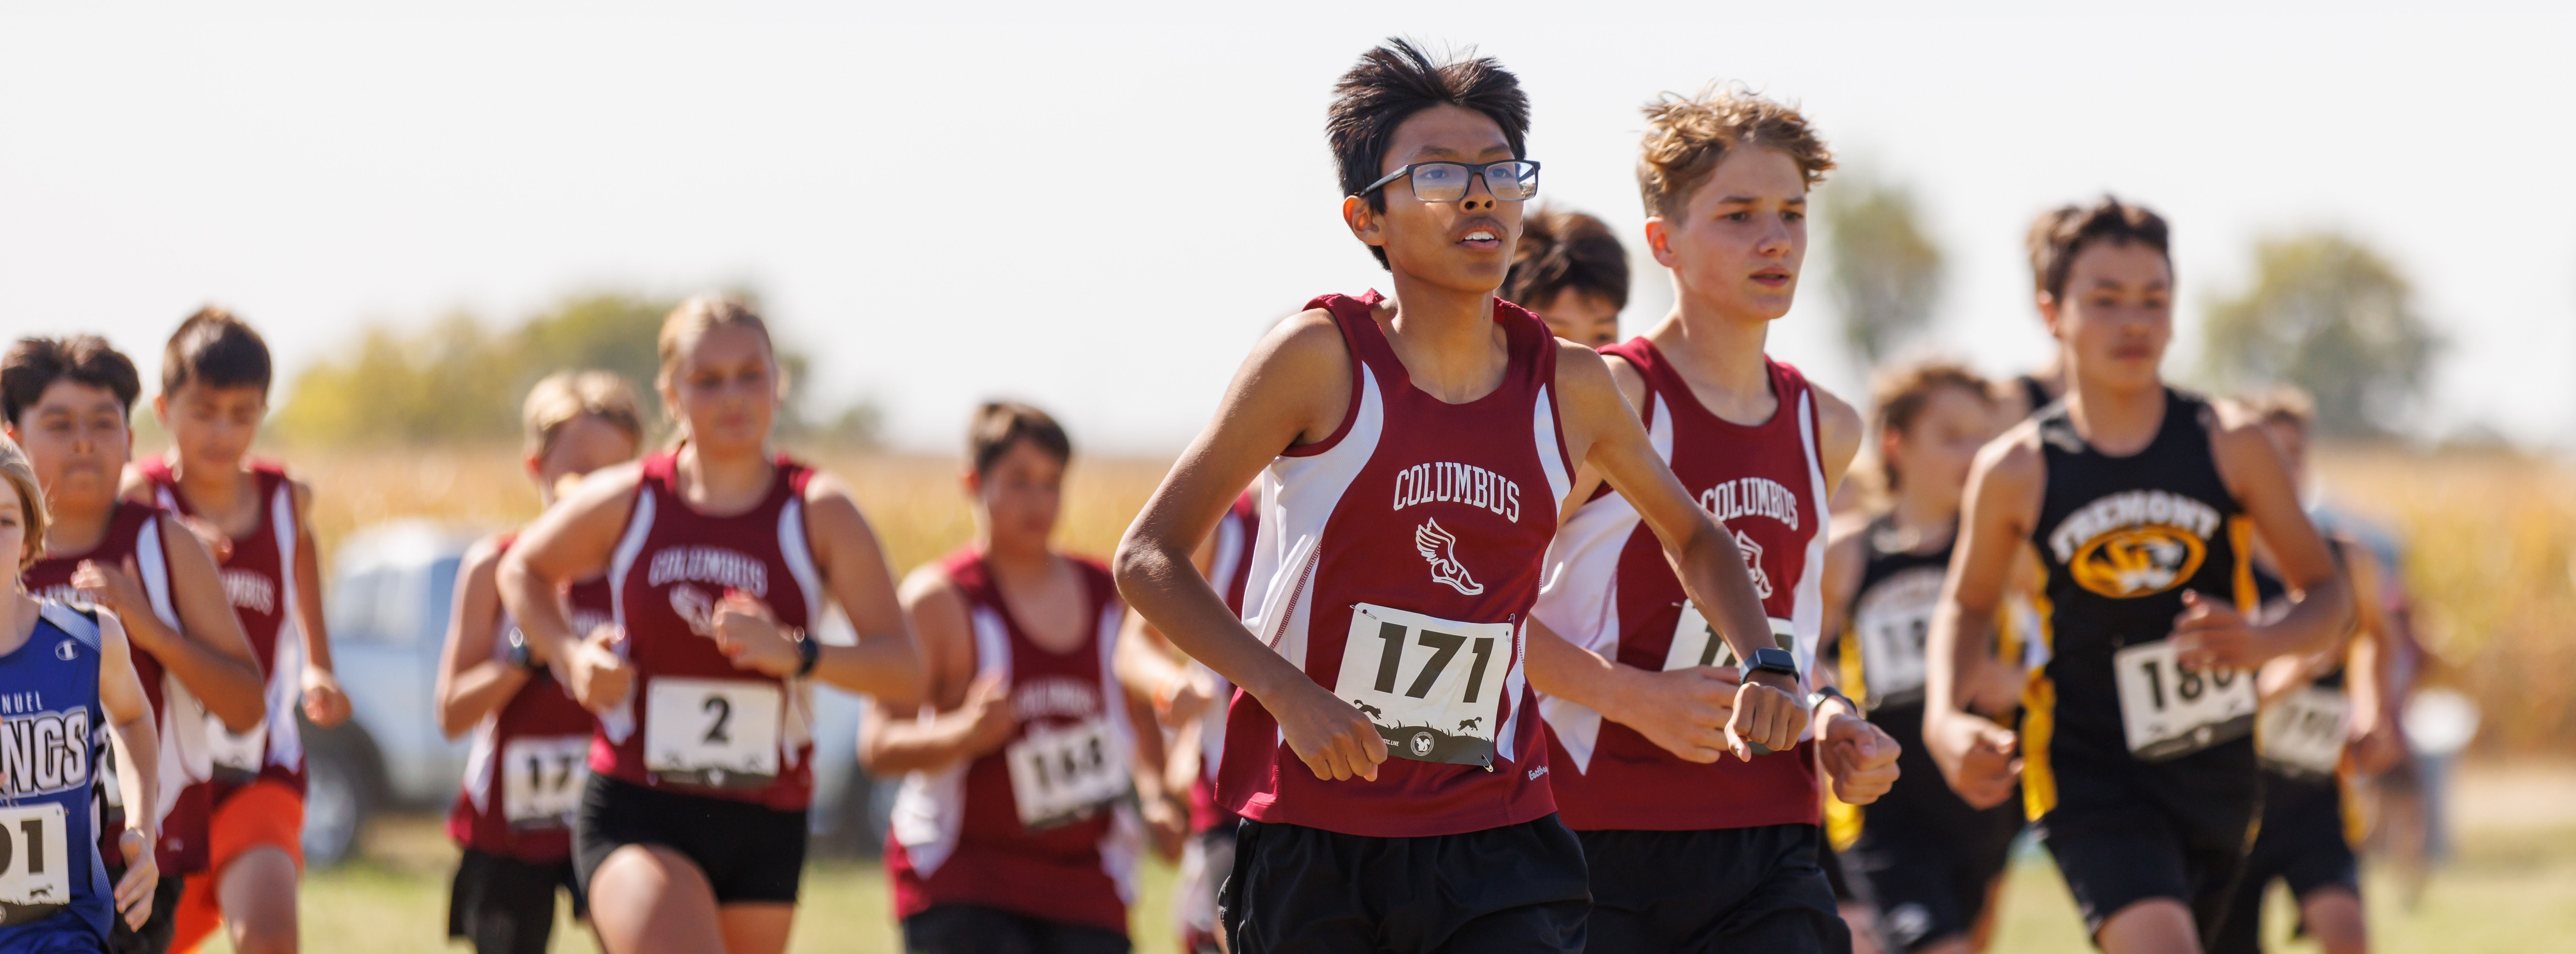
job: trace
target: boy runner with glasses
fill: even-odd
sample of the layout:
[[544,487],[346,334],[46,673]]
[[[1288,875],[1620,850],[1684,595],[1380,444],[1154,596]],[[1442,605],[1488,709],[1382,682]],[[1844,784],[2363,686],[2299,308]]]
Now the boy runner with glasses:
[[[1769,649],[1763,612],[1732,539],[1688,499],[1655,454],[1595,352],[1552,337],[1534,316],[1497,299],[1538,169],[1521,158],[1529,106],[1515,78],[1490,59],[1436,60],[1400,40],[1369,52],[1339,83],[1327,127],[1342,176],[1344,221],[1390,271],[1396,295],[1322,296],[1267,336],[1240,370],[1218,412],[1137,518],[1119,552],[1116,575],[1129,602],[1179,647],[1243,689],[1230,707],[1219,801],[1245,818],[1222,902],[1230,949],[1241,954],[1293,950],[1572,952],[1584,948],[1588,892],[1582,848],[1555,812],[1520,647],[1548,547],[1581,463],[1636,500],[1694,593],[1743,654]],[[1254,565],[1240,620],[1190,560],[1245,484],[1259,477],[1263,502]],[[1789,747],[1806,726],[1791,678],[1766,673],[1734,691],[1735,751]]]
[[[2261,426],[2163,384],[2158,366],[2171,334],[2172,270],[2162,218],[2108,198],[2052,226],[2038,303],[2069,370],[2065,398],[1982,449],[1964,497],[1957,557],[1928,645],[1924,741],[1963,800],[1980,807],[2003,802],[2018,775],[2027,807],[2101,948],[2110,952],[2201,952],[2221,919],[2253,825],[2257,794],[2254,670],[2276,656],[2316,652],[2340,637],[2351,608],[2348,591],[2319,535],[2301,510],[2288,470]],[[2037,547],[2046,572],[2038,632],[2049,657],[2025,690],[2019,733],[1975,713],[1965,691],[1983,665],[2020,540]],[[2258,531],[2273,548],[2285,582],[2306,596],[2279,620],[2255,625],[2250,540]]]

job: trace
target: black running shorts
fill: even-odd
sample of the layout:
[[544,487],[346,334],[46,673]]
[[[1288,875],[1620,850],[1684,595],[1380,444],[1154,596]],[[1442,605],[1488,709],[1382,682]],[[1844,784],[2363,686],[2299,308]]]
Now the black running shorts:
[[592,773],[586,786],[576,818],[573,853],[579,882],[585,894],[597,870],[616,849],[628,845],[656,845],[676,851],[691,860],[709,880],[718,903],[796,902],[807,837],[807,820],[804,812],[776,810],[744,801],[657,790]]
[[1052,922],[996,908],[973,905],[953,904],[934,906],[900,921],[905,954],[1129,954],[1132,948],[1127,935],[1098,928]]
[[[140,930],[130,927],[120,911],[111,914],[111,932],[108,950],[114,954],[165,954],[173,943],[175,931],[175,912],[184,888],[184,875],[166,873],[157,879],[153,904],[148,918]],[[107,869],[111,887],[121,880],[125,869],[112,867]]]
[[1594,904],[1589,927],[1592,952],[1668,952],[1681,953],[1751,951],[1778,954],[1850,951],[1852,942],[1820,860],[1821,831],[1814,825],[1788,824],[1748,828],[1698,831],[1588,831],[1579,833],[1590,869]]
[[2097,933],[2110,917],[2139,902],[2165,898],[2188,906],[2206,948],[2225,914],[2234,880],[2248,844],[2249,830],[2224,831],[2194,826],[2143,801],[2112,806],[2056,807],[2037,826],[2087,924],[2088,933]]
[[1394,838],[1365,837],[1285,824],[1241,822],[1234,864],[1220,897],[1221,917],[1233,954],[1334,954],[1388,951],[1410,954],[1575,954],[1585,949],[1585,916],[1589,902],[1583,847],[1553,814],[1527,823],[1452,835]]
[[2212,954],[2259,954],[2261,914],[2264,893],[2275,879],[2285,882],[2292,897],[2301,902],[2322,890],[2341,890],[2359,897],[2360,883],[2357,856],[2345,836],[2343,806],[2338,782],[2331,779],[2311,781],[2265,772],[2262,824],[2236,883],[2224,923],[2207,946]]
[[572,862],[534,863],[466,848],[452,883],[448,917],[448,938],[470,942],[477,954],[546,954],[556,911],[556,887],[571,893],[575,919],[587,917],[586,899],[577,885]]
[[1839,854],[1844,870],[1874,903],[1882,930],[1899,949],[1911,951],[1948,939],[1970,935],[1987,902],[1989,886],[2009,865],[2011,846],[2021,827],[2012,816],[1981,813],[1965,828],[1932,828],[1872,817],[1856,844]]

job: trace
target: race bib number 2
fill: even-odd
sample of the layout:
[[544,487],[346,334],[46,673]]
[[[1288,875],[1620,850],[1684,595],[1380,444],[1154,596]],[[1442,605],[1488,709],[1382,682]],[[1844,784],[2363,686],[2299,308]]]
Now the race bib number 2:
[[646,768],[664,781],[718,788],[760,788],[774,780],[779,770],[783,694],[775,684],[746,681],[663,677],[652,680],[647,702],[645,738]]
[[501,757],[504,817],[512,829],[567,828],[576,812],[587,777],[587,754],[590,742],[588,736],[516,737],[503,746]]
[[1463,623],[1365,603],[1354,605],[1335,693],[1358,708],[1376,727],[1396,757],[1431,762],[1491,767],[1503,684],[1515,648],[1513,623]]
[[[1734,666],[1738,660],[1732,648],[1705,619],[1693,603],[1686,601],[1681,604],[1679,618],[1661,670],[1669,671],[1700,666]],[[1795,629],[1790,619],[1768,618],[1769,628],[1776,646],[1795,653],[1797,649]]]
[[2251,674],[2233,670],[2193,671],[2180,667],[2176,650],[2168,639],[2123,647],[2112,656],[2127,746],[2142,761],[2160,761],[2180,757],[2251,734],[2258,704]]
[[44,803],[35,805],[0,807],[0,910],[7,917],[0,924],[14,924],[44,918],[68,903],[71,863],[67,850],[66,811],[60,803]]
[[1101,805],[1123,798],[1132,786],[1123,757],[1112,739],[1107,720],[1095,717],[1063,729],[1030,724],[1021,738],[1007,747],[1005,753],[1018,814],[1024,827],[1038,830],[1088,816]]

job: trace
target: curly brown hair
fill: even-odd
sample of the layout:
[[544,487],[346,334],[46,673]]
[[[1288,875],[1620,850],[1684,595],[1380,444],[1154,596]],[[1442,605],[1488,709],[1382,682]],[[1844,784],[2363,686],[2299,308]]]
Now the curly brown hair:
[[1513,264],[1500,291],[1502,298],[1531,308],[1543,307],[1568,290],[1598,296],[1618,309],[1626,307],[1632,280],[1625,250],[1606,223],[1585,213],[1543,206],[1524,219],[1524,231],[1518,247],[1519,259]]
[[1727,154],[1741,147],[1758,146],[1778,150],[1797,164],[1810,190],[1824,181],[1824,173],[1836,168],[1831,150],[1797,109],[1737,87],[1712,84],[1693,97],[1667,91],[1643,108],[1647,121],[1636,173],[1647,214],[1671,218],[1679,216],[1693,191],[1705,181]]

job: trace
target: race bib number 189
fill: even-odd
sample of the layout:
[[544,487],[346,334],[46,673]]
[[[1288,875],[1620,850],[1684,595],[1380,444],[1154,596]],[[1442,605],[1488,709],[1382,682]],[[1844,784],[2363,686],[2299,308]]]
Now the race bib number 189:
[[[1686,601],[1681,604],[1680,615],[1661,670],[1669,671],[1700,666],[1734,666],[1738,660],[1732,648],[1703,617],[1694,604]],[[1789,619],[1768,618],[1769,628],[1776,647],[1796,652],[1797,644],[1794,626]]]
[[1515,649],[1512,623],[1463,623],[1364,603],[1355,605],[1335,691],[1370,719],[1397,757],[1426,762],[1491,766],[1503,683]]
[[2122,647],[2112,657],[2127,746],[2142,761],[2160,761],[2180,757],[2251,734],[2258,704],[2251,674],[2233,670],[2189,671],[2179,665],[2176,649],[2168,639]]
[[25,806],[0,807],[0,908],[7,916],[0,924],[14,924],[45,917],[69,902],[69,880],[72,859],[67,854],[66,811],[60,803],[43,803]]
[[759,788],[773,781],[779,770],[779,745],[783,696],[777,685],[761,682],[663,677],[652,680],[647,701],[645,737],[645,766],[662,780],[716,788]]

